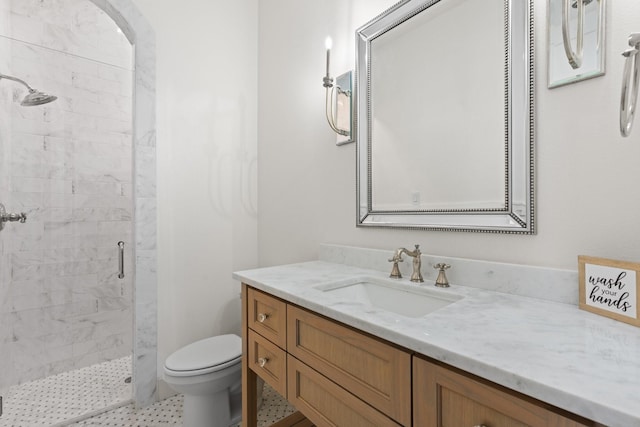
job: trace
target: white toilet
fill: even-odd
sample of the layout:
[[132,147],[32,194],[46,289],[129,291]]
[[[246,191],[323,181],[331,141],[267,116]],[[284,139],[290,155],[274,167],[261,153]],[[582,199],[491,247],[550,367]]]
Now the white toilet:
[[164,379],[170,387],[184,395],[183,427],[227,427],[240,421],[241,417],[241,366],[242,344],[240,336],[231,334],[212,337],[201,340],[188,345],[171,354],[166,360],[164,368]]

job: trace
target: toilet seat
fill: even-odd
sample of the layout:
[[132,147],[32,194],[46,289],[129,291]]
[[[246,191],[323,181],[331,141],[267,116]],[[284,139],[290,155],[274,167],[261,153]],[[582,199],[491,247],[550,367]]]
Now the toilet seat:
[[176,351],[167,358],[165,364],[165,373],[174,376],[191,376],[202,375],[222,370],[226,368],[237,364],[241,362],[242,350],[242,342],[239,336],[232,334],[228,334],[207,338],[190,344]]

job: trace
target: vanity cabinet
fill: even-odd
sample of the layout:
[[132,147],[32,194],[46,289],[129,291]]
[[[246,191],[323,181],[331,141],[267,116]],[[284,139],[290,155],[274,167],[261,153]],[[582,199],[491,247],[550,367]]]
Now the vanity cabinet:
[[405,426],[432,427],[581,427],[598,425],[482,379],[449,367],[287,302],[243,284],[243,427],[256,427],[255,383],[258,375],[300,411],[272,426],[277,427],[308,426],[326,427]]

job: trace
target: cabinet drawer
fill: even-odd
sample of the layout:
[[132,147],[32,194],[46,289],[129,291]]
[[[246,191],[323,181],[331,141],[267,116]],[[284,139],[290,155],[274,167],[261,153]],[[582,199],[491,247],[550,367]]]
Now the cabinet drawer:
[[288,340],[287,344],[288,352],[292,355],[364,401],[403,425],[411,425],[411,411],[409,403],[411,398],[411,356],[403,351],[337,323],[296,307],[289,305],[287,315]]
[[282,396],[286,396],[286,353],[277,346],[255,332],[249,329],[248,338],[248,355],[249,353],[248,367],[252,370]]
[[286,303],[276,298],[251,288],[249,288],[247,305],[248,326],[283,349],[286,349]]
[[544,406],[537,404],[532,400],[523,398],[500,387],[481,382],[451,370],[418,358],[414,356],[414,422],[418,425],[439,427],[446,426],[478,426],[482,425],[490,427],[583,427],[596,425],[585,420],[585,423],[567,417]]
[[288,392],[287,399],[317,427],[333,427],[338,426],[361,427],[384,427],[389,426],[396,427],[400,425],[376,410],[292,356],[288,355]]

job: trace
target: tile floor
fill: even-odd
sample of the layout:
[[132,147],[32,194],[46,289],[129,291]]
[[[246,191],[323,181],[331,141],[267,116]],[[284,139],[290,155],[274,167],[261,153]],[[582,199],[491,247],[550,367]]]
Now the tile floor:
[[[74,424],[70,424],[68,427],[182,427],[182,396],[179,395],[156,403],[146,408],[139,410],[135,410],[132,403]],[[288,402],[267,385],[265,385],[263,396],[263,403],[258,413],[258,427],[265,427],[295,412],[294,408],[290,406]]]
[[131,374],[131,356],[114,360],[40,379],[9,388],[4,398],[2,415],[0,419],[0,427],[31,427],[44,426],[48,427],[65,425],[69,421],[111,408],[119,406],[131,400],[133,386],[125,381]]
[[[182,427],[182,395],[175,396],[145,408],[136,410],[131,402],[132,385],[124,381],[131,376],[131,357],[125,357],[120,359],[49,377],[9,388],[4,400],[4,411],[0,419],[0,427],[168,427]],[[295,409],[271,388],[265,385],[263,396],[263,404],[258,414],[258,427],[264,427],[293,413]]]

